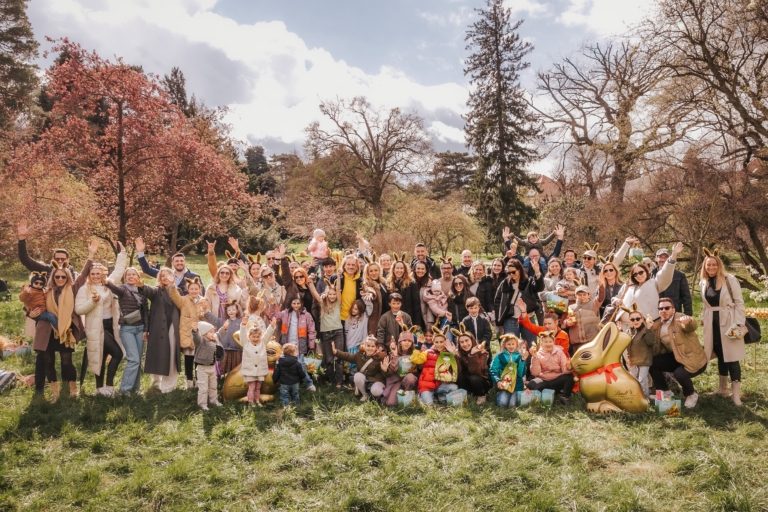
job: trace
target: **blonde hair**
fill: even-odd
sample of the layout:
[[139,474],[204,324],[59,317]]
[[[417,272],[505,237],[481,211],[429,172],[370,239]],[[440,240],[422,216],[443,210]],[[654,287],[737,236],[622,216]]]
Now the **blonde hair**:
[[716,276],[716,289],[721,289],[725,283],[726,279],[726,275],[723,262],[718,255],[705,255],[700,270],[700,279],[702,284],[707,283],[710,277],[706,271],[706,264],[708,260],[714,260],[718,266],[718,270]]
[[395,281],[394,270],[397,265],[402,265],[404,269],[401,285],[402,289],[408,287],[413,281],[410,267],[403,261],[397,260],[393,262],[388,275],[386,279],[386,284],[387,288],[390,293],[394,292],[399,290],[395,286]]
[[173,280],[173,270],[167,267],[163,266],[158,271],[158,273],[156,277],[156,281],[159,286],[161,283],[161,278],[164,273],[170,274],[171,280]]
[[283,345],[282,350],[285,355],[293,356],[297,355],[298,351],[298,349],[296,345],[291,343],[285,343],[287,344]]

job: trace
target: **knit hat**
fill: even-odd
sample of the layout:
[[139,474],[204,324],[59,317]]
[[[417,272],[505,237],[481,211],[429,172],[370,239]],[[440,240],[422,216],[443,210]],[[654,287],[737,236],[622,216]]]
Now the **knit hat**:
[[41,283],[44,287],[46,283],[46,277],[47,277],[45,273],[33,272],[30,276],[30,285],[32,285],[37,282]]
[[434,292],[442,292],[442,288],[441,284],[439,280],[436,279],[431,282],[431,290]]
[[201,337],[203,337],[208,333],[213,330],[214,330],[214,326],[211,324],[207,322],[200,321],[199,323],[198,321],[198,331]]
[[576,288],[575,293],[578,293],[583,292],[590,293],[590,289],[585,285],[580,285]]
[[398,338],[398,343],[401,341],[406,340],[410,340],[408,341],[414,342],[414,338],[413,334],[410,330],[406,330],[401,332]]

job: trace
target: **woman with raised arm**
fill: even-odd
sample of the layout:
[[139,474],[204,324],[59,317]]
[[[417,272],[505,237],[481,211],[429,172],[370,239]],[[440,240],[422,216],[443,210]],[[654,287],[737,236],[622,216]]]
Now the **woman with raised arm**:
[[152,376],[152,386],[158,388],[163,394],[173,391],[176,387],[178,377],[180,337],[180,313],[170,296],[170,288],[174,286],[173,270],[163,266],[159,271],[157,277],[157,286],[151,286],[140,283],[138,288],[141,295],[148,298],[151,302],[149,313],[149,333],[144,371]]

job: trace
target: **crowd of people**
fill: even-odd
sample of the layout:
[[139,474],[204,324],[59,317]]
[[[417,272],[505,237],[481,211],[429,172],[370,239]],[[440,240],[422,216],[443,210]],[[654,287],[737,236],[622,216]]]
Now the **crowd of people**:
[[[374,254],[361,236],[356,250],[332,251],[322,229],[315,229],[307,248],[308,261],[297,262],[282,245],[266,253],[264,262],[241,252],[237,239],[229,237],[225,261],[217,261],[214,242],[207,245],[208,283],[188,268],[184,253],[169,257],[170,268],[150,263],[141,237],[133,243],[140,268],[128,267],[128,252],[122,245],[110,269],[96,258],[98,242],[88,244],[88,258],[79,273],[73,268],[67,249],[53,248],[50,264],[32,259],[25,247],[29,229],[24,221],[18,227],[18,258],[32,273],[21,294],[35,353],[35,390],[42,395],[48,382],[54,401],[62,391],[55,359],[59,356],[61,378],[74,398],[80,390],[72,356],[77,342],[86,341],[79,382],[92,372],[99,396],[139,392],[142,372],[151,375],[151,386],[164,393],[176,389],[181,372],[187,389],[196,388],[199,407],[217,406],[222,378],[239,371],[248,387],[246,401],[259,405],[262,383],[271,375],[283,404],[299,401],[301,386],[314,393],[317,383],[304,361],[311,354],[323,359],[317,379],[336,389],[350,388],[363,401],[372,399],[393,407],[404,392],[413,392],[424,405],[443,401],[461,389],[480,405],[492,394],[498,407],[515,406],[517,391],[553,389],[560,402],[568,403],[575,385],[569,358],[582,345],[592,340],[604,323],[613,321],[633,339],[625,355],[626,363],[646,394],[678,382],[689,409],[699,400],[692,379],[704,372],[710,359],[717,359],[719,393],[741,406],[741,361],[744,357],[745,308],[739,283],[716,254],[707,253],[698,275],[702,304],[703,344],[699,341],[688,280],[675,266],[684,245],[657,249],[654,261],[638,253],[639,241],[629,236],[615,252],[600,258],[595,245],[580,253],[566,246],[563,225],[541,240],[535,231],[518,237],[505,228],[503,253],[487,264],[465,249],[456,265],[450,258],[432,259],[425,244],[417,243],[412,254]],[[282,355],[270,372],[266,348],[272,339],[281,345]],[[115,376],[124,360],[122,377],[116,389]],[[551,253],[544,249],[554,241]]]

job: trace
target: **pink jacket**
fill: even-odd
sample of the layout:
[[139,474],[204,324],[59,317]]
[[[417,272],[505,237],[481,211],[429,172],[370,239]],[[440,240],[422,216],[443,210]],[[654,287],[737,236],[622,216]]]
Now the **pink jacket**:
[[[316,334],[314,321],[311,315],[303,308],[298,314],[298,325],[297,331],[299,355],[306,355],[308,351],[315,349]],[[281,346],[289,342],[289,327],[292,310],[286,309],[281,311],[277,316],[278,324],[276,331],[276,339]]]
[[542,379],[547,381],[552,380],[565,373],[570,373],[568,366],[568,358],[565,354],[560,346],[555,345],[553,353],[547,353],[540,349],[531,358],[531,373],[534,377]]

